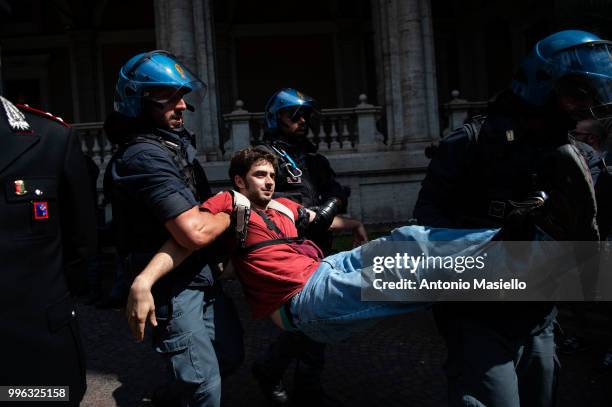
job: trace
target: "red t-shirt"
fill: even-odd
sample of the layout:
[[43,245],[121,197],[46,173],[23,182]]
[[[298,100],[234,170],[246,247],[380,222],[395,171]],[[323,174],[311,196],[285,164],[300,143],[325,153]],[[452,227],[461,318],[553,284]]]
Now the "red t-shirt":
[[[251,307],[253,318],[263,318],[272,313],[302,289],[305,283],[321,262],[299,252],[289,244],[278,244],[257,249],[243,255],[236,254],[236,244],[235,239],[230,239],[227,243],[238,276],[242,283],[246,298]],[[261,216],[252,207],[248,227],[246,242],[247,247],[259,242],[286,237],[297,237],[298,233],[294,223],[285,215],[273,209],[268,209],[264,211],[267,216],[278,228],[282,234],[277,233],[268,227]],[[233,206],[233,200],[229,192],[224,192],[214,196],[201,204],[200,210],[206,210],[214,214],[221,212],[231,214]],[[286,198],[275,199],[293,211],[294,219],[298,219],[298,208],[302,206]]]

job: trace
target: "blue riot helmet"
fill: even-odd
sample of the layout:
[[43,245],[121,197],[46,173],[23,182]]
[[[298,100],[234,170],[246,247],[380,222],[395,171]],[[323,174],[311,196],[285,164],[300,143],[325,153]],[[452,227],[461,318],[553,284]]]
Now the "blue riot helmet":
[[207,87],[197,76],[181,63],[172,54],[162,50],[157,50],[133,56],[120,70],[115,95],[114,110],[125,116],[135,118],[142,114],[143,103],[147,101],[160,105],[164,105],[181,93],[189,111],[194,111],[196,106],[202,101]]
[[319,111],[317,102],[312,98],[292,88],[284,88],[273,94],[268,101],[265,108],[265,125],[267,130],[278,130],[278,116],[281,111],[290,110],[292,120],[297,121],[300,117],[304,117],[308,123],[312,115],[318,115]]
[[551,35],[536,43],[531,53],[523,62],[512,83],[512,91],[530,105],[537,107],[543,106],[554,96],[560,99],[570,100],[573,107],[565,109],[571,113],[580,111],[593,118],[604,118],[612,115],[612,43],[587,32],[575,30],[564,30]]

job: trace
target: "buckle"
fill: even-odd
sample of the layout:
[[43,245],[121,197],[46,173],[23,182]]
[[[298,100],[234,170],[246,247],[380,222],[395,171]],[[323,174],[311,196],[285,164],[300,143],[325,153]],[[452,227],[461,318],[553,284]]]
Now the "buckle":
[[504,219],[506,210],[506,203],[502,201],[491,201],[490,204],[488,214],[489,216],[500,219]]

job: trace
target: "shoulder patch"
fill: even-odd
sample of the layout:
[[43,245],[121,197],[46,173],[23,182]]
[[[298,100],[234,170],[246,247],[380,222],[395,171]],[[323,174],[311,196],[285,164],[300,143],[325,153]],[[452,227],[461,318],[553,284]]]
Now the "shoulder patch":
[[44,117],[48,118],[56,122],[57,122],[66,127],[71,127],[60,117],[56,116],[51,113],[36,109],[26,104],[16,104],[16,105],[20,110],[24,111]]

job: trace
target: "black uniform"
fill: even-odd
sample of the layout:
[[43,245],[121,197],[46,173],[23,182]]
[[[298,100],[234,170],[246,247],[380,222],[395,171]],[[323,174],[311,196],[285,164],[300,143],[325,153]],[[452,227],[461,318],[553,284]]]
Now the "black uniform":
[[70,386],[70,401],[76,405],[82,398],[86,389],[85,374],[85,361],[77,320],[78,312],[70,296],[65,270],[66,266],[83,261],[96,248],[96,228],[94,208],[87,171],[77,136],[64,122],[43,112],[20,106],[18,110],[5,99],[0,98],[0,182],[3,192],[0,198],[0,255],[2,259],[0,278],[0,336],[2,343],[0,354],[0,385],[43,385]]
[[[132,277],[142,271],[152,257],[171,236],[164,224],[210,197],[211,193],[205,173],[197,161],[192,135],[185,130],[165,130],[148,126],[139,119],[131,119],[114,112],[106,121],[105,127],[109,140],[120,145],[108,166],[105,178],[105,191],[111,199],[113,210],[113,221],[118,249],[124,258],[127,272]],[[220,377],[236,369],[243,360],[242,329],[234,305],[214,280],[211,268],[218,260],[213,257],[214,249],[207,248],[193,254],[174,270],[159,280],[153,287],[158,325],[154,330],[154,347],[170,364],[176,390],[190,405],[215,406],[220,405],[221,389]]]
[[[118,250],[125,258],[128,273],[133,277],[143,269],[150,259],[170,236],[164,224],[167,220],[172,219],[206,199],[212,195],[205,173],[196,159],[196,151],[190,143],[192,136],[185,129],[179,132],[147,127],[138,120],[125,118],[117,113],[112,113],[105,123],[105,129],[110,141],[120,146],[108,165],[104,180],[105,195],[112,201],[113,227]],[[166,296],[170,295],[170,287],[179,282],[192,286],[210,286],[214,283],[210,268],[204,268],[207,262],[204,251],[191,256],[175,270],[164,277],[154,285],[154,295],[165,291]]]
[[[553,165],[556,148],[568,144],[567,125],[552,114],[537,119],[547,124],[538,131],[524,125],[536,118],[514,95],[508,93],[502,95],[491,107],[487,118],[475,121],[452,133],[441,142],[430,164],[416,204],[414,214],[420,224],[438,227],[467,228],[513,226],[506,223],[511,201],[522,201],[531,193],[541,190],[551,193],[564,189],[563,169]],[[450,405],[518,405],[519,395],[521,405],[551,405],[554,399],[553,386],[555,366],[553,327],[556,311],[554,304],[542,302],[518,304],[443,304],[434,307],[437,322],[449,348],[446,369],[449,385]],[[556,225],[565,232],[565,240],[596,240],[598,235],[594,220],[595,210],[590,179],[586,170],[582,190],[575,194],[568,194],[574,201],[564,219],[574,221],[573,225]],[[576,162],[581,159],[575,150]]]
[[[279,162],[278,174],[276,176],[275,197],[286,197],[306,207],[317,207],[333,197],[342,200],[344,211],[348,202],[349,189],[339,184],[328,161],[323,155],[316,153],[316,147],[304,139],[297,143],[290,143],[283,141],[274,134],[266,134],[263,144],[256,146],[270,152],[276,156]],[[271,346],[260,365],[272,382],[279,381],[292,360],[297,359],[295,386],[296,386],[295,402],[307,405],[311,402],[325,403],[320,381],[320,377],[324,364],[325,344],[316,342],[299,332],[283,332]],[[332,234],[328,231],[306,236],[312,240],[321,248],[325,255],[330,255],[332,250]],[[297,172],[292,163],[299,168]],[[296,175],[301,171],[301,175]]]

